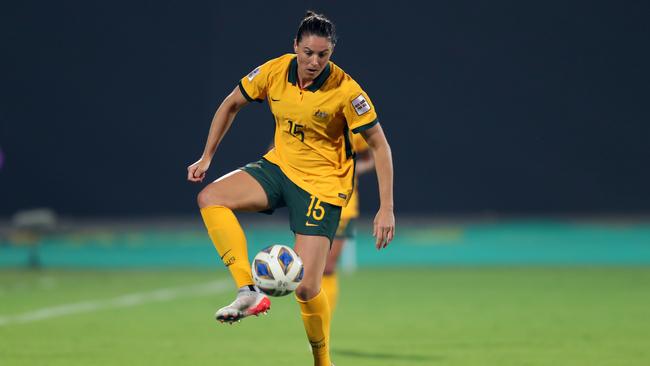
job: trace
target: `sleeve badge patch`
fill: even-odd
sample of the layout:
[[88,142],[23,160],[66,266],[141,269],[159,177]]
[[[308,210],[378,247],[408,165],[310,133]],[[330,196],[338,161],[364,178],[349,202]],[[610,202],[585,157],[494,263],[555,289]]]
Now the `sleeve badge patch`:
[[362,93],[360,95],[353,100],[352,99],[352,104],[355,110],[358,115],[362,115],[370,110],[371,108],[369,104],[364,97]]
[[260,67],[257,67],[247,75],[249,82],[253,80],[259,73],[260,71]]

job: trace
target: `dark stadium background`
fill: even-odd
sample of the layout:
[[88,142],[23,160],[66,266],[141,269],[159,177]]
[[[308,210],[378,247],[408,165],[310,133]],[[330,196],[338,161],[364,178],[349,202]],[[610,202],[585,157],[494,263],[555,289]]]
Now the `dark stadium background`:
[[[372,98],[393,149],[395,165],[395,202],[398,215],[513,214],[636,214],[650,211],[650,128],[649,95],[648,3],[595,1],[501,2],[415,2],[399,6],[376,2],[223,2],[206,0],[190,2],[172,1],[50,2],[36,1],[4,2],[0,9],[0,35],[2,42],[0,97],[0,145],[5,157],[0,172],[0,218],[29,207],[50,207],[62,215],[75,217],[170,216],[196,214],[195,195],[201,187],[185,182],[185,167],[200,156],[214,109],[242,76],[261,63],[291,50],[293,35],[306,8],[323,12],[338,25],[339,39],[333,60],[359,81]],[[260,157],[272,136],[273,121],[266,105],[254,105],[241,112],[216,155],[209,177],[213,178]],[[363,178],[362,210],[370,215],[377,205],[374,178]]]
[[[398,1],[122,1],[42,1],[0,1],[0,365],[86,366],[91,365],[306,365],[312,362],[294,295],[273,299],[272,313],[229,327],[214,323],[214,311],[232,300],[234,285],[204,229],[195,198],[202,186],[186,182],[186,167],[200,157],[215,108],[245,74],[267,60],[291,51],[294,34],[307,8],[325,13],[337,24],[340,38],[332,60],[359,81],[373,101],[394,152],[396,236],[387,249],[375,250],[371,224],[378,203],[375,177],[361,177],[361,211],[356,239],[347,241],[339,264],[340,298],[332,323],[332,355],[335,365],[374,366],[503,366],[650,365],[650,168],[650,29],[648,1]],[[209,181],[260,157],[272,139],[273,119],[265,103],[243,109],[216,154],[208,177]],[[246,235],[249,259],[267,245],[294,243],[284,211],[275,215],[237,214]]]

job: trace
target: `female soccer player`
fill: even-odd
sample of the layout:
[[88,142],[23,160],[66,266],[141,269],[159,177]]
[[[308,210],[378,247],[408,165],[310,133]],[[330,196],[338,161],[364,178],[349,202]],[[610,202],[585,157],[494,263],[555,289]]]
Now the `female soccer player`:
[[215,113],[201,158],[188,167],[188,181],[202,182],[218,145],[240,109],[249,102],[267,100],[275,120],[274,147],[260,160],[223,176],[205,187],[198,195],[198,204],[209,235],[239,289],[235,300],[229,305],[218,310],[215,317],[220,321],[232,322],[270,309],[270,300],[255,287],[252,279],[245,237],[233,211],[272,212],[275,208],[287,206],[290,214],[290,228],[295,234],[294,248],[304,263],[304,276],[295,294],[300,307],[306,333],[312,347],[315,365],[330,366],[329,343],[330,314],[327,299],[320,289],[322,276],[331,242],[337,227],[342,207],[347,204],[354,187],[354,159],[347,132],[362,133],[375,158],[381,204],[374,221],[374,234],[378,250],[387,246],[393,238],[395,222],[393,211],[393,174],[391,152],[370,99],[354,80],[330,60],[336,40],[333,24],[322,15],[308,12],[299,27],[294,43],[295,54],[287,54],[267,62],[251,71],[225,99]]

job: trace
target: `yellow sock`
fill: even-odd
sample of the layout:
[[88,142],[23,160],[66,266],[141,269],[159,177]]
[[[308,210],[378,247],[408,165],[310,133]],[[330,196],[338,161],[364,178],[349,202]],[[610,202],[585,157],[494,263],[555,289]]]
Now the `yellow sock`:
[[222,206],[209,206],[201,209],[201,214],[209,235],[224,264],[229,270],[238,288],[240,287],[254,284],[251,273],[251,267],[248,259],[246,238],[240,225],[232,210]]
[[322,289],[317,296],[307,301],[303,301],[296,297],[301,309],[301,313],[307,336],[311,345],[314,358],[314,366],[331,366],[329,351],[330,314],[327,298]]
[[325,293],[328,299],[328,303],[330,308],[330,312],[334,313],[337,304],[338,296],[338,280],[336,272],[331,274],[325,274],[322,279],[321,288]]

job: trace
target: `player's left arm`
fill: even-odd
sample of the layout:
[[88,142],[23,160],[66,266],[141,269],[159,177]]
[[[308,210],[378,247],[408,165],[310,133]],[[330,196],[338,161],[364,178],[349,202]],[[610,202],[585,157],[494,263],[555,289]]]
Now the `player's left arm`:
[[395,221],[393,199],[393,167],[391,150],[380,124],[377,124],[360,132],[366,141],[374,158],[374,164],[378,180],[380,199],[380,207],[374,221],[373,230],[373,235],[376,239],[376,245],[377,249],[385,248],[393,239],[395,231]]

